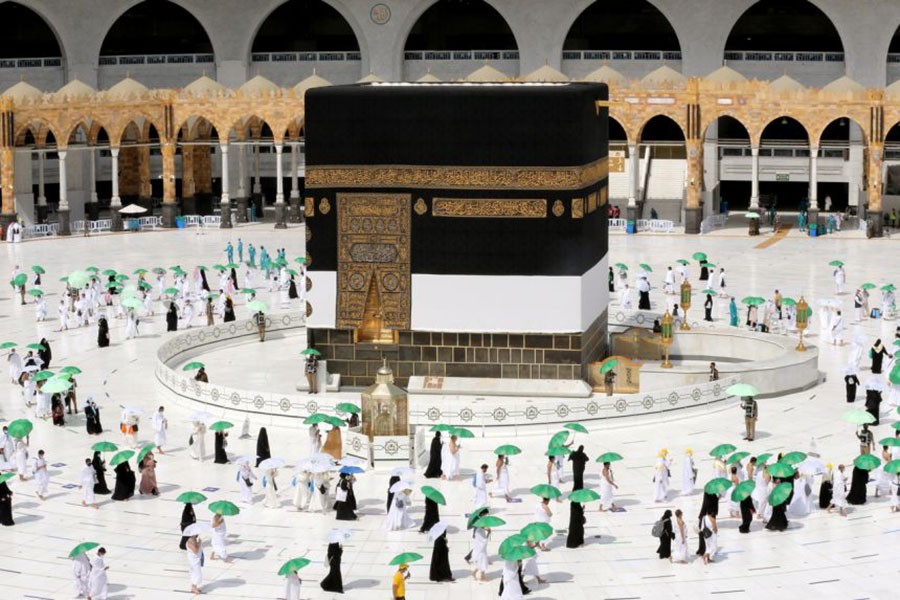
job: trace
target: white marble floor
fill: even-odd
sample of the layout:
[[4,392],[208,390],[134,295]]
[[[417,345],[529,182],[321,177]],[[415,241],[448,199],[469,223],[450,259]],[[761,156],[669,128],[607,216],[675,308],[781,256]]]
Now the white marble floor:
[[[727,441],[754,453],[815,449],[826,462],[849,464],[858,452],[853,427],[839,420],[846,406],[839,374],[850,348],[822,347],[823,384],[803,393],[761,401],[758,440],[742,443],[742,417],[738,407],[681,418],[597,427],[590,436],[578,436],[591,456],[613,449],[626,457],[616,470],[624,513],[587,512],[586,547],[566,550],[567,505],[555,504],[553,549],[539,555],[539,566],[549,584],[532,586],[532,598],[757,598],[768,595],[803,598],[887,598],[893,592],[900,541],[900,513],[891,514],[885,498],[872,499],[843,517],[819,511],[792,522],[787,533],[766,532],[757,521],[750,535],[739,535],[736,519],[720,519],[720,553],[715,564],[674,565],[657,559],[650,527],[666,508],[683,507],[691,524],[699,508],[700,494],[682,497],[673,490],[664,504],[651,500],[652,465],[657,452],[665,446],[675,459],[673,489],[680,489],[680,461],[687,447],[695,450],[702,483],[711,476],[710,447]],[[26,344],[45,336],[52,342],[54,367],[72,364],[80,367],[79,398],[93,395],[101,406],[106,440],[121,442],[116,428],[120,405],[139,405],[149,413],[161,404],[169,406],[170,446],[159,461],[160,498],[137,497],[126,503],[103,501],[98,511],[81,507],[76,473],[95,438],[86,435],[81,414],[61,429],[39,419],[31,436],[31,452],[44,449],[52,466],[49,499],[37,500],[33,481],[13,482],[15,527],[2,528],[0,559],[4,599],[72,597],[67,551],[79,541],[97,541],[107,547],[111,598],[180,598],[189,588],[185,555],[178,549],[180,508],[176,495],[188,489],[217,488],[209,498],[237,500],[234,467],[194,462],[188,457],[188,410],[170,402],[152,377],[155,349],[167,336],[161,316],[141,324],[141,337],[125,342],[121,324],[114,323],[112,348],[97,349],[95,328],[57,333],[55,320],[35,324],[33,306],[20,306],[7,286],[0,287],[0,338]],[[892,240],[867,241],[852,232],[813,240],[794,232],[767,249],[754,248],[765,238],[747,238],[734,229],[707,236],[612,236],[610,262],[649,263],[659,275],[670,261],[701,249],[728,272],[730,289],[739,298],[749,294],[770,295],[775,287],[788,296],[832,297],[830,259],[847,262],[848,288],[863,281],[900,283],[900,244]],[[392,568],[386,564],[394,552],[417,551],[427,558],[413,567],[407,598],[496,598],[500,565],[494,555],[489,584],[473,583],[462,558],[469,546],[464,514],[472,507],[470,480],[438,483],[449,500],[441,515],[451,524],[449,538],[456,583],[434,584],[428,581],[429,542],[415,531],[385,533],[382,528],[386,471],[361,475],[357,488],[362,518],[350,525],[354,535],[345,548],[343,568],[346,596],[363,600],[388,598]],[[228,239],[287,248],[289,257],[300,253],[303,237],[300,228],[278,231],[259,225],[199,236],[183,231],[44,240],[0,247],[0,273],[8,274],[15,265],[43,264],[51,317],[60,292],[57,277],[90,264],[130,273],[137,267],[222,263],[222,249]],[[288,557],[305,556],[313,561],[303,572],[303,598],[330,598],[317,585],[324,573],[325,535],[336,523],[331,514],[325,517],[293,511],[285,490],[282,509],[265,509],[259,493],[256,504],[228,521],[233,564],[207,560],[203,573],[205,594],[211,598],[277,598],[284,586],[275,571]],[[543,456],[549,432],[517,427],[465,442],[462,461],[464,475],[492,459],[491,450],[503,440],[520,445],[525,452],[511,463],[511,483],[522,503],[493,502],[495,510],[509,524],[495,531],[489,547],[493,556],[501,539],[531,520],[536,502],[526,489],[545,480]],[[212,372],[226,370],[256,383],[292,387],[295,375],[276,367],[261,375],[256,368],[280,348],[266,344],[248,348],[246,362],[233,353],[205,358]],[[293,462],[306,452],[306,432],[269,425],[272,454]],[[27,416],[18,389],[6,382],[0,386],[0,417],[6,421]],[[855,333],[891,339],[894,323],[866,321]],[[886,412],[875,439],[890,435],[897,416]],[[255,440],[232,440],[230,453],[253,453]],[[598,486],[598,465],[590,463],[586,485]],[[211,514],[201,504],[197,518],[207,520]],[[278,481],[286,489],[291,476],[285,471]],[[422,518],[421,502],[416,503],[413,516]],[[691,531],[689,544],[696,549],[697,535]],[[841,296],[849,312],[851,296]],[[253,436],[264,422],[253,422]]]

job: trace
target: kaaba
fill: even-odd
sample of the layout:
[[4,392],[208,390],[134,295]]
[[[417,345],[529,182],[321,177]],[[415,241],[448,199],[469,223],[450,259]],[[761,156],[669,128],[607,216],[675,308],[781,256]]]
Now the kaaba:
[[386,83],[318,88],[306,93],[306,174],[304,206],[306,219],[307,263],[311,281],[307,322],[310,338],[326,359],[329,372],[340,374],[345,385],[368,386],[386,358],[403,386],[410,376],[545,379],[586,379],[586,365],[602,357],[607,345],[607,274],[608,90],[604,84],[568,83],[424,84]]

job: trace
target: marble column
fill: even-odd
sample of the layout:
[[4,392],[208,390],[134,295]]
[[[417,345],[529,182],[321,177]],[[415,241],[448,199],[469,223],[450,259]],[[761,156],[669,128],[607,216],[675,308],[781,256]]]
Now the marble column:
[[161,143],[163,186],[162,221],[162,226],[166,228],[175,228],[175,219],[178,213],[178,206],[176,200],[176,163],[175,158],[176,150],[174,140],[168,139]]
[[297,157],[299,150],[299,143],[293,143],[291,146],[291,180],[290,203],[290,221],[297,223],[302,222],[302,213],[300,203],[300,196],[298,172],[298,164]]
[[111,158],[111,176],[112,192],[110,205],[111,221],[111,231],[121,231],[123,228],[122,215],[117,211],[122,207],[119,188],[119,157],[120,149],[117,147],[110,148]]
[[245,145],[238,145],[236,148],[238,156],[238,182],[236,204],[236,220],[239,224],[248,222],[248,199],[245,186],[246,179],[245,168]]
[[276,191],[275,214],[275,229],[283,229],[287,227],[285,219],[286,215],[283,188],[283,143],[275,143],[276,157]]
[[685,232],[691,234],[699,234],[703,217],[702,213],[701,196],[703,188],[703,145],[700,139],[692,138],[685,141],[687,160],[687,185],[685,195]]
[[70,213],[68,199],[66,161],[67,151],[63,150],[58,152],[59,176],[59,205],[58,212],[59,222],[58,235],[64,236],[71,235],[70,222]]
[[46,158],[44,150],[40,149],[38,151],[38,190],[37,215],[37,223],[46,223],[47,205],[45,190],[45,162]]
[[818,224],[819,206],[817,196],[817,163],[818,147],[811,146],[809,154],[809,182],[808,199],[809,203],[808,214],[808,224]]
[[757,210],[759,207],[759,147],[751,147],[751,192],[749,210]]
[[2,203],[0,206],[0,225],[5,233],[9,224],[17,219],[15,193],[15,167],[14,163],[15,157],[15,148],[11,146],[7,147],[3,147],[0,156],[0,170],[2,170]]
[[221,164],[221,181],[222,187],[220,207],[220,211],[221,219],[220,228],[232,228],[231,217],[230,184],[229,180],[228,159],[228,151],[229,147],[227,143],[220,144],[222,166]]
[[628,176],[629,187],[628,202],[625,216],[628,221],[634,221],[635,225],[635,233],[637,230],[636,223],[639,218],[638,195],[639,197],[639,174],[640,170],[639,153],[639,146],[636,144],[629,145]]

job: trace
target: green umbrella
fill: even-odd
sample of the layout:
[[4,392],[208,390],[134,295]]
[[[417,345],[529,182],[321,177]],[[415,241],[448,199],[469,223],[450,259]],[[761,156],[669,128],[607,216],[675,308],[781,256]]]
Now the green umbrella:
[[446,500],[443,494],[438,490],[433,487],[429,486],[422,486],[421,491],[425,497],[431,500],[440,505],[446,505]]
[[887,285],[880,287],[881,291],[889,292],[890,291],[895,291],[896,289],[894,285],[892,284],[887,284]]
[[615,267],[621,270],[628,270],[628,266],[625,264],[620,262],[615,264]]
[[122,282],[126,281],[130,279],[128,275],[123,274],[119,274],[115,276],[116,280]]
[[451,425],[442,423],[440,424],[433,425],[430,429],[431,432],[450,432],[455,428]]
[[27,275],[24,273],[20,273],[10,280],[10,285],[14,287],[19,287],[24,286],[27,282]]
[[884,465],[883,470],[888,473],[895,474],[900,473],[900,460],[892,460]]
[[151,290],[153,286],[149,283],[145,281],[141,281],[137,284],[139,288],[145,290]]
[[461,439],[473,439],[477,436],[470,430],[466,428],[462,427],[454,427],[450,432],[451,435],[454,435]]
[[561,446],[568,438],[570,434],[569,430],[560,431],[553,435],[548,443],[548,447],[552,447]]
[[553,486],[546,484],[540,484],[531,488],[531,493],[542,498],[556,499],[562,495],[560,490]]
[[124,450],[119,452],[112,457],[110,461],[110,466],[116,466],[122,463],[126,462],[135,455],[135,452],[131,450]]
[[120,283],[116,282],[107,282],[104,287],[108,289],[117,289],[121,287],[122,287]]
[[264,313],[269,311],[268,306],[264,303],[260,301],[256,300],[257,301],[252,301],[247,304],[247,306],[251,311],[256,312],[262,312]]
[[200,271],[206,271],[209,269],[204,265],[198,265],[197,268]]
[[169,266],[169,270],[177,271],[181,271],[182,269],[180,265]]
[[757,463],[758,465],[762,465],[766,463],[773,455],[772,453],[762,453],[764,454],[760,454],[757,458]]
[[499,553],[502,558],[507,561],[515,561],[528,559],[536,555],[536,552],[534,548],[527,546],[511,546],[513,547],[501,548]]
[[41,390],[43,393],[54,394],[66,392],[72,387],[72,382],[54,377],[42,386]]
[[422,555],[414,552],[406,552],[396,555],[388,564],[397,566],[402,564],[406,564],[417,561],[422,559],[424,557]]
[[638,265],[641,269],[647,272],[652,272],[652,268],[648,265],[644,263],[642,263]]
[[693,259],[699,261],[704,261],[708,259],[707,254],[702,252],[695,252],[692,256]]
[[95,542],[84,542],[74,547],[69,553],[68,558],[72,559],[77,557],[81,555],[90,550],[100,546],[100,544]]
[[234,426],[232,423],[225,421],[218,421],[210,425],[209,429],[215,432],[220,431],[224,431],[233,427]]
[[220,295],[220,294],[212,292],[208,293],[207,292],[206,298],[209,299],[217,299]]
[[787,464],[793,467],[807,458],[807,456],[804,452],[794,451],[783,455],[780,462]]
[[135,275],[142,275],[147,273],[148,272],[147,269],[141,268],[139,268],[133,271],[134,276]]
[[141,448],[137,456],[136,460],[139,465],[144,459],[156,446],[152,443],[150,443]]
[[250,295],[256,293],[255,289],[251,288],[242,288],[239,293]]
[[709,289],[707,288],[702,291],[702,294],[709,295],[715,295],[717,292],[715,290]]
[[310,559],[302,558],[294,558],[284,563],[278,571],[278,575],[285,576],[298,571],[311,563]]
[[41,370],[36,373],[33,377],[34,381],[38,382],[41,381],[48,380],[55,376],[53,372],[49,370]]
[[1,344],[0,345],[0,349],[5,350],[13,348],[17,346],[18,344],[14,342],[10,341],[8,341]]
[[44,291],[40,289],[36,288],[31,288],[33,289],[28,290],[27,294],[33,297],[39,297],[43,295],[44,295]]
[[859,409],[852,409],[847,411],[842,415],[842,419],[847,422],[857,425],[869,424],[875,422],[875,417],[865,410]]
[[64,374],[79,375],[83,372],[77,367],[73,366],[66,366],[61,369],[59,373]]
[[514,445],[509,444],[505,444],[497,447],[494,451],[494,455],[512,456],[517,455],[521,453],[521,449]]
[[753,219],[757,219],[761,216],[758,213],[754,212],[748,212],[743,215],[747,218]]
[[889,381],[893,384],[900,385],[900,368],[895,367],[889,376]]
[[783,297],[781,301],[782,305],[787,306],[796,306],[797,302],[795,299],[788,297]]
[[187,364],[183,367],[183,371],[187,371],[200,369],[204,368],[204,363],[195,361]]
[[46,273],[45,269],[42,266],[38,265],[33,265],[30,269],[35,273],[40,274],[44,274]]
[[734,445],[725,443],[717,446],[710,451],[709,455],[717,458],[721,458],[732,453],[738,449]]
[[120,303],[127,308],[131,308],[135,309],[139,308],[143,306],[143,302],[137,298],[131,297],[132,298],[127,298]]
[[868,471],[874,470],[881,464],[881,460],[876,456],[869,454],[863,454],[854,459],[854,466],[857,468]]
[[233,502],[221,500],[220,501],[212,502],[209,506],[209,510],[215,514],[226,516],[234,516],[240,513],[239,509]]
[[710,262],[707,262],[706,265],[708,268],[712,269],[716,267],[716,265]]
[[298,274],[298,272],[293,269],[286,269],[287,273],[292,276],[296,277]]
[[230,262],[225,265],[226,269],[237,269],[241,266],[235,263],[231,262]]
[[571,449],[561,446],[551,446],[545,453],[546,456],[551,457],[563,456],[567,455],[571,453]]
[[52,376],[50,381],[56,380],[60,380],[69,381],[73,378],[74,374],[70,372],[60,372]]
[[618,359],[607,360],[599,369],[600,374],[605,374],[615,368],[618,364]]
[[739,462],[750,456],[749,452],[742,451],[738,452],[735,452],[729,456],[727,460],[726,459],[726,464],[731,465]]
[[85,271],[93,273],[95,273],[99,272],[99,268],[95,266],[91,266],[87,268],[86,267]]
[[102,270],[103,275],[110,276],[115,276],[118,272],[112,269],[107,269],[103,271]]
[[588,434],[589,432],[586,427],[579,423],[567,423],[562,426],[567,429],[581,433]]
[[519,532],[526,537],[527,541],[538,542],[545,540],[553,535],[553,529],[550,524],[542,522],[532,522],[523,527]]
[[60,283],[61,282],[68,282],[69,278],[68,276],[63,276],[59,278]]
[[29,435],[33,429],[33,423],[27,419],[17,419],[9,423],[8,428],[8,434],[15,439],[20,439]]
[[765,299],[758,297],[744,297],[741,302],[746,305],[751,306],[757,306],[765,303]]
[[341,412],[353,414],[357,414],[361,412],[361,408],[356,405],[351,403],[339,403],[335,408],[336,411]]
[[720,477],[711,480],[704,486],[704,491],[709,494],[714,494],[718,495],[723,493],[732,486],[732,482],[728,479]]
[[900,421],[898,421],[894,423],[890,426],[896,430],[900,430]]
[[178,294],[179,290],[175,288],[171,287],[164,289],[164,294],[167,295],[173,296]]
[[198,492],[192,491],[187,491],[179,495],[175,500],[180,503],[191,504],[198,504],[203,502],[208,498],[203,494]]
[[492,528],[501,526],[506,524],[506,521],[496,516],[491,515],[487,515],[479,518],[474,523],[474,528]]
[[307,262],[307,258],[305,257],[297,257],[294,261],[300,264],[306,264]]
[[776,462],[766,467],[766,471],[772,476],[782,478],[792,477],[796,474],[794,468],[787,464],[780,462]]
[[829,266],[840,267],[844,265],[843,261],[837,260],[833,260],[828,263]]
[[582,489],[575,490],[568,495],[568,499],[572,502],[581,503],[585,503],[600,500],[601,496],[593,490],[584,488]]
[[739,384],[734,384],[726,388],[726,393],[733,396],[756,396],[759,392],[754,386],[744,383],[737,383]]
[[317,424],[323,422],[327,419],[328,415],[321,413],[313,413],[304,420],[304,424],[308,425]]
[[482,506],[469,514],[467,522],[467,529],[471,529],[474,527],[474,523],[480,519],[483,516],[488,513],[490,507],[486,506]]
[[213,264],[213,269],[220,271],[222,271],[226,270],[225,266],[220,264],[215,264],[214,266]]
[[880,440],[878,445],[892,447],[900,446],[900,438],[892,437],[888,437]]
[[623,460],[623,456],[615,452],[607,452],[597,457],[596,462],[600,463],[613,462]]
[[778,506],[784,503],[791,494],[793,490],[793,484],[789,482],[777,484],[769,495],[768,502],[771,506]]
[[8,473],[4,473],[0,474],[0,483],[3,483],[15,477],[15,473],[13,472],[6,472]]
[[118,450],[117,445],[111,442],[107,441],[102,441],[96,443],[91,446],[92,451],[99,452],[114,452]]
[[686,265],[690,264],[688,260],[684,259],[679,259],[675,261],[675,262],[682,265]]
[[307,348],[301,352],[301,355],[310,355],[321,356],[321,352],[313,348]]
[[731,497],[732,501],[740,502],[749,497],[755,488],[755,481],[751,480],[747,480],[738,484],[732,492]]
[[342,427],[346,426],[346,421],[334,416],[328,415],[324,421],[324,422],[329,424],[335,427]]
[[37,351],[46,351],[46,347],[39,343],[31,343],[26,346],[26,348]]
[[866,282],[861,285],[860,288],[865,290],[869,290],[874,289],[878,286],[872,283]]
[[521,533],[517,533],[509,536],[502,541],[498,549],[498,552],[511,548],[524,545],[529,541],[527,536]]

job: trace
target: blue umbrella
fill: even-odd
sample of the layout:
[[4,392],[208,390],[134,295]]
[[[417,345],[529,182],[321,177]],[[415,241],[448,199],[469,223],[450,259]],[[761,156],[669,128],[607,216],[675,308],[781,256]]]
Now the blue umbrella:
[[349,474],[351,475],[356,474],[360,474],[366,472],[362,468],[355,466],[344,466],[338,471],[342,474]]

